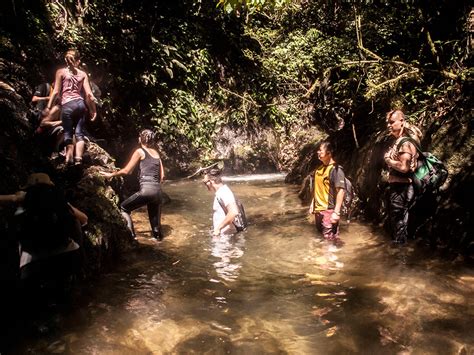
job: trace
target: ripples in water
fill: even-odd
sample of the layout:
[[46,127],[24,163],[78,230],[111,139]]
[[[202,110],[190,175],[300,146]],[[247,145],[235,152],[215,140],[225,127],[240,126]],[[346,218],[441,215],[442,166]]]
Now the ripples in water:
[[164,208],[165,240],[161,243],[151,242],[145,210],[133,215],[142,248],[116,270],[88,288],[73,311],[61,315],[56,322],[56,328],[47,335],[25,341],[19,352],[33,353],[66,352],[82,354],[184,354],[193,353],[224,354],[265,354],[269,353],[310,354],[372,353],[377,354],[462,354],[474,353],[472,326],[474,318],[474,272],[470,269],[457,267],[445,261],[421,255],[414,249],[389,249],[384,238],[368,227],[354,223],[342,226],[343,246],[338,247],[316,239],[313,224],[296,195],[296,188],[282,183],[282,175],[268,176],[234,177],[226,180],[244,203],[252,224],[247,231],[233,237],[213,238],[210,234],[212,196],[197,182],[172,182],[163,187],[173,201]]

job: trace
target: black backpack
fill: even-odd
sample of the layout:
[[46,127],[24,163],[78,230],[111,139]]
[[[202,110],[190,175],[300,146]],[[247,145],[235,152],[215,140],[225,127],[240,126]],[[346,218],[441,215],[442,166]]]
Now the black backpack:
[[[239,212],[237,216],[235,218],[233,222],[234,225],[237,231],[238,232],[245,231],[248,226],[248,222],[244,207],[241,201],[237,198],[235,198],[235,201]],[[219,198],[218,202],[226,215],[227,213],[227,209],[224,204]]]
[[[345,174],[344,175],[344,180],[345,188],[344,186],[345,191],[341,214],[347,216],[347,220],[350,220],[352,213],[352,202],[354,198],[355,192],[354,194],[354,189],[352,184]],[[333,172],[335,169],[339,169],[343,170],[343,169],[340,165],[335,165]]]
[[239,212],[239,213],[235,218],[233,223],[236,228],[238,232],[245,231],[248,226],[248,222],[244,207],[242,203],[239,199],[236,198],[236,204],[238,208]]
[[[341,214],[347,216],[347,220],[350,221],[352,213],[352,203],[354,199],[355,194],[353,185],[344,173],[344,182],[345,186],[344,187],[345,191]],[[314,195],[314,179],[315,169],[310,175],[309,187],[312,195]],[[342,166],[336,164],[330,174],[331,175],[335,173],[337,168],[343,170]]]
[[76,221],[71,209],[67,203],[63,195],[56,187],[43,184],[37,184],[27,189],[23,205],[24,212],[18,215],[17,219],[19,238],[22,249],[30,253],[50,251],[59,248],[67,246],[74,232],[76,225]]

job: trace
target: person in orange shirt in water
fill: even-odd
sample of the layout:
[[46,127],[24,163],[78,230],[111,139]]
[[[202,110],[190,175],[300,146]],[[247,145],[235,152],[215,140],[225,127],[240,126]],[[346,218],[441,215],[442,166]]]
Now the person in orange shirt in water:
[[313,199],[311,203],[309,212],[315,214],[315,221],[316,229],[323,235],[324,239],[331,241],[340,242],[339,235],[339,223],[342,205],[344,200],[345,188],[345,176],[342,168],[338,166],[333,157],[333,149],[331,143],[327,141],[323,141],[319,146],[317,153],[319,160],[323,163],[320,167],[316,169],[314,177],[314,184]]

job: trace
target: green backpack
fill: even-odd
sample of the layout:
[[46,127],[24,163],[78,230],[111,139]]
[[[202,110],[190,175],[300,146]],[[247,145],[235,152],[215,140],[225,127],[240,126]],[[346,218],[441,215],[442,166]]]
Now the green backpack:
[[429,152],[423,152],[417,142],[412,137],[403,137],[397,145],[397,152],[401,145],[408,141],[414,145],[419,153],[417,164],[417,167],[413,173],[412,176],[414,187],[418,194],[423,194],[426,192],[436,192],[443,185],[447,178],[448,172],[444,164],[439,159]]

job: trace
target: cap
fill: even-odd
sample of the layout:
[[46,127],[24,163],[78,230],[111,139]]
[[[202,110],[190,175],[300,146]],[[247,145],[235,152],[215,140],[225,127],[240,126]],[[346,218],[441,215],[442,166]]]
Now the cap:
[[32,173],[34,174],[30,174],[27,180],[27,182],[24,186],[20,187],[22,189],[30,187],[39,184],[44,184],[52,186],[54,186],[54,184],[51,180],[48,174],[44,173]]

